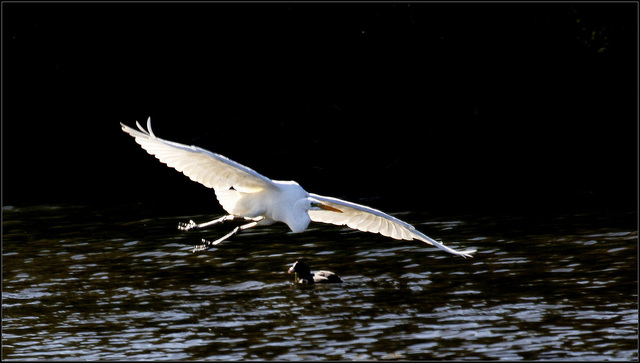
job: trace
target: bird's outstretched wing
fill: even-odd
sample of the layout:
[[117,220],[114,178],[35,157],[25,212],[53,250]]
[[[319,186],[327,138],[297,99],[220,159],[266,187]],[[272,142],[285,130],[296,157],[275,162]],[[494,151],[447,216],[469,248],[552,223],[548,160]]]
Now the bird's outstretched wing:
[[365,206],[330,197],[326,197],[311,193],[310,198],[316,201],[341,211],[342,213],[324,209],[316,210],[309,210],[308,213],[312,221],[318,222],[329,223],[337,225],[346,225],[351,228],[363,231],[375,233],[379,233],[385,236],[401,240],[418,240],[430,244],[447,252],[465,257],[470,257],[475,250],[458,251],[440,243],[418,231],[411,225],[396,218],[386,214],[378,210]]
[[134,137],[136,142],[142,146],[149,154],[153,155],[163,163],[183,173],[192,180],[200,183],[207,187],[215,189],[217,193],[233,188],[241,192],[256,192],[263,189],[276,187],[272,181],[253,170],[223,156],[195,146],[189,146],[156,137],[152,132],[150,118],[147,122],[148,132],[137,121],[136,123],[140,131],[136,130],[121,123],[122,130]]

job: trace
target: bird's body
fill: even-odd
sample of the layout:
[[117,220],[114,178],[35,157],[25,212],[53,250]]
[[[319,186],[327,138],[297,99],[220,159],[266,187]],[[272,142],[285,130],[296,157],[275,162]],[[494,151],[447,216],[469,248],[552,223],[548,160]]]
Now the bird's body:
[[230,214],[244,217],[252,218],[264,217],[258,225],[268,225],[277,222],[282,222],[288,225],[293,232],[302,232],[306,230],[311,220],[305,210],[306,205],[305,200],[309,195],[298,183],[291,181],[273,181],[273,186],[258,191],[250,192],[243,192],[233,189],[222,190],[221,192],[216,191],[217,198],[225,210]]
[[340,277],[336,274],[330,271],[321,270],[314,273],[311,273],[309,266],[302,261],[296,261],[289,269],[288,274],[295,273],[295,282],[302,284],[329,283],[341,283],[342,281]]
[[243,229],[280,222],[287,224],[291,231],[296,233],[305,231],[311,221],[343,225],[359,230],[381,234],[396,239],[412,240],[416,239],[435,246],[448,252],[468,258],[476,250],[458,251],[444,245],[426,236],[407,223],[375,209],[338,199],[306,192],[299,184],[293,181],[276,181],[265,177],[253,170],[223,156],[195,146],[190,146],[158,138],[153,134],[149,117],[146,130],[137,122],[139,131],[122,124],[122,130],[134,137],[137,143],[148,152],[169,166],[183,173],[191,179],[213,189],[221,206],[230,214],[208,223],[196,224],[192,221],[179,227],[184,230],[203,227],[240,217],[253,222],[236,228],[230,233],[214,242],[208,242],[204,249],[218,244]]

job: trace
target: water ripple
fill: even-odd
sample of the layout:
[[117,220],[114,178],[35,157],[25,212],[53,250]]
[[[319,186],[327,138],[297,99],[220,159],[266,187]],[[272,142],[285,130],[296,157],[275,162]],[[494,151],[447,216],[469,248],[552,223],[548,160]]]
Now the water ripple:
[[[367,360],[380,359],[433,360],[448,359],[513,360],[517,359],[622,360],[637,359],[637,234],[634,214],[566,215],[536,222],[515,215],[501,218],[457,216],[430,221],[432,215],[406,212],[401,215],[435,238],[479,249],[474,259],[455,258],[421,243],[395,240],[332,226],[314,225],[306,234],[289,234],[284,227],[274,226],[238,236],[207,253],[191,254],[191,248],[204,236],[221,234],[220,230],[192,233],[176,231],[177,221],[192,219],[204,220],[210,216],[164,216],[149,218],[153,211],[125,206],[114,208],[44,206],[25,208],[3,208],[3,359],[162,360]],[[294,285],[286,270],[297,258],[306,258],[314,269],[332,269],[343,278],[344,284],[308,286]],[[628,218],[628,228],[616,227]]]

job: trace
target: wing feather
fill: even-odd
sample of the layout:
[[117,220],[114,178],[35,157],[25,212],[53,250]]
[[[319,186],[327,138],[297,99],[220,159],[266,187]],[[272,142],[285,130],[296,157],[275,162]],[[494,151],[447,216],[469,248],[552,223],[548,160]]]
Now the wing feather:
[[329,210],[309,210],[308,213],[312,221],[327,223],[338,225],[346,225],[351,228],[367,232],[379,233],[385,236],[400,240],[418,240],[430,244],[447,252],[465,257],[470,257],[475,250],[458,251],[446,246],[416,230],[415,227],[394,217],[372,208],[336,198],[322,196],[311,193],[310,198],[316,201],[341,211],[342,213]]
[[147,122],[147,131],[137,122],[139,131],[121,123],[122,130],[134,137],[136,142],[145,150],[163,163],[181,172],[191,179],[217,191],[221,191],[233,188],[242,192],[255,192],[267,188],[276,188],[275,184],[268,178],[247,167],[225,157],[193,145],[189,146],[156,137],[152,132],[150,118]]

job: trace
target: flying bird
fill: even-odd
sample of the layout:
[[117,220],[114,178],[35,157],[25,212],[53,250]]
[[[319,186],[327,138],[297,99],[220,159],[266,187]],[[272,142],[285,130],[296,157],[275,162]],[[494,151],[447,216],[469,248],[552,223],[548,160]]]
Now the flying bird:
[[423,234],[407,223],[373,208],[335,198],[323,196],[306,192],[297,182],[272,180],[247,167],[225,157],[196,146],[190,146],[162,139],[155,136],[151,128],[151,121],[149,117],[146,130],[136,121],[139,131],[121,123],[122,130],[132,136],[141,147],[163,163],[181,172],[194,181],[214,190],[219,203],[228,214],[215,220],[198,224],[191,220],[187,223],[179,223],[179,229],[187,231],[202,228],[238,218],[243,218],[251,222],[237,227],[224,236],[213,242],[203,240],[203,245],[195,247],[194,251],[207,250],[245,229],[281,222],[287,224],[293,233],[305,232],[311,221],[342,225],[362,231],[376,233],[399,240],[417,240],[434,246],[454,255],[470,257],[475,250],[457,251]]

